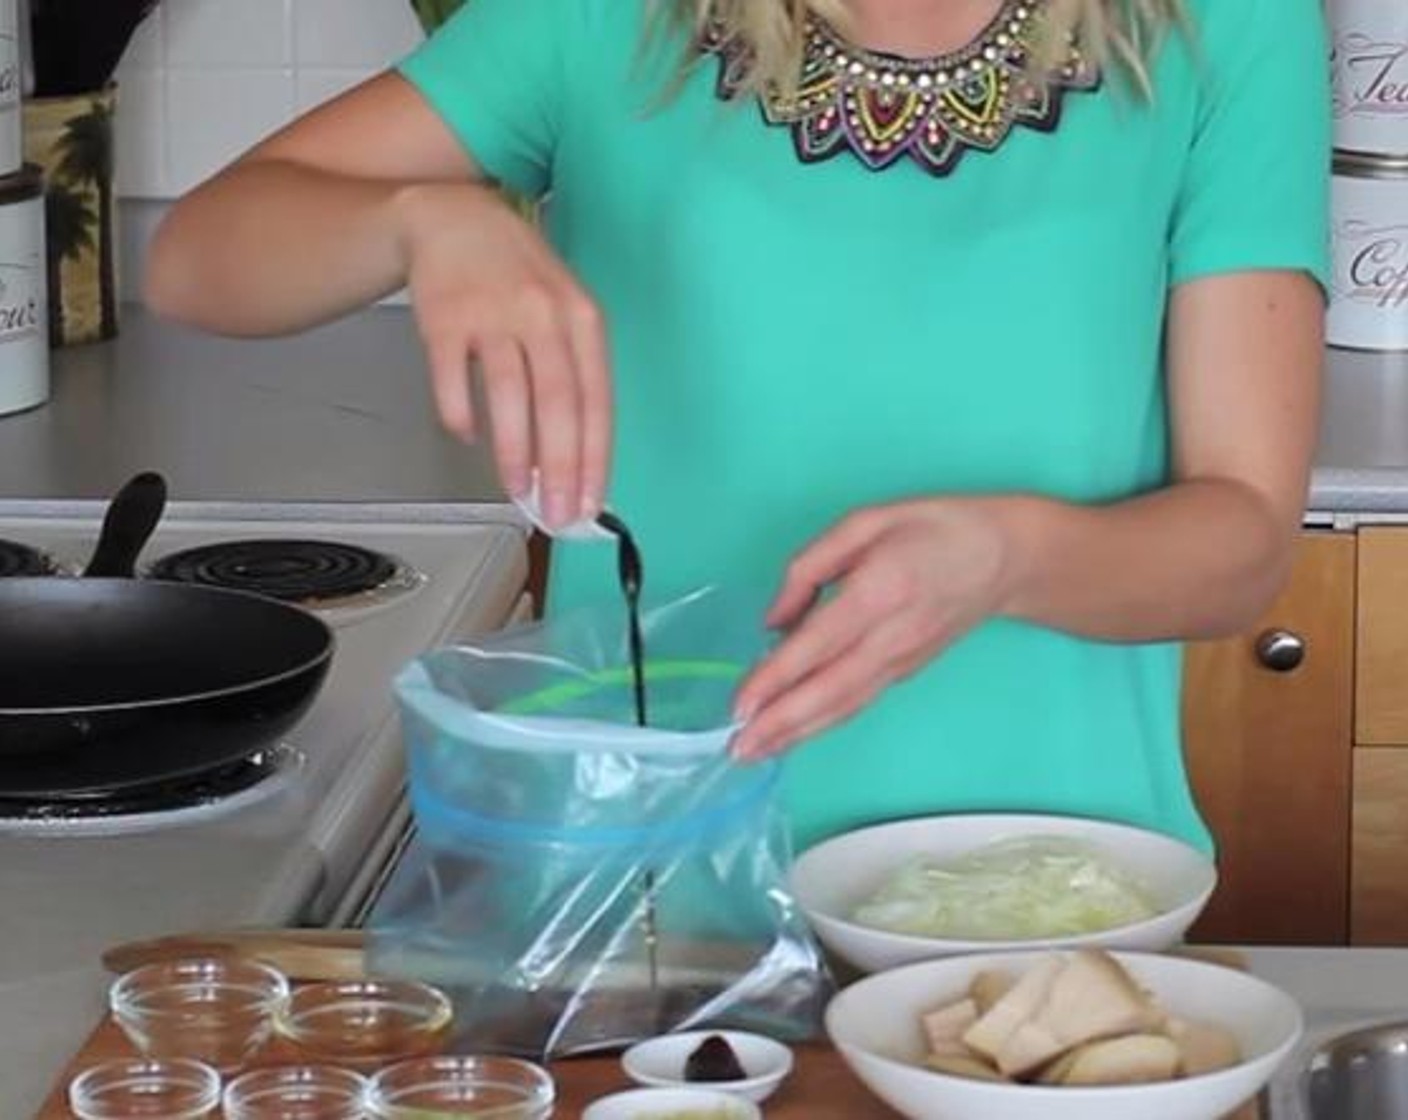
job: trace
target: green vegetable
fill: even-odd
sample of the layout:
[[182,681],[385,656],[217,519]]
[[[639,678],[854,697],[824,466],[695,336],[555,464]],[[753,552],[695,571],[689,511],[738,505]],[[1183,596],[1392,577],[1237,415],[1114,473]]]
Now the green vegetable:
[[1152,918],[1160,912],[1141,885],[1089,845],[1066,838],[1031,837],[999,842],[943,864],[923,856],[900,868],[871,898],[854,911],[854,921],[871,927],[908,935],[975,940],[1024,940],[1088,934]]

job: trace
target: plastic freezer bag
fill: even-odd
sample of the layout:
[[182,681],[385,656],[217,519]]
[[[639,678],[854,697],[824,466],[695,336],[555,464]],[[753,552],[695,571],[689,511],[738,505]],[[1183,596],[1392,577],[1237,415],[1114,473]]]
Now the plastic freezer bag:
[[425,655],[397,679],[418,840],[378,901],[370,922],[369,966],[378,973],[426,978],[453,993],[461,1037],[479,1047],[543,1058],[621,1045],[666,1030],[707,1025],[749,1028],[794,1039],[815,1033],[829,988],[819,952],[784,885],[789,852],[785,822],[776,800],[779,762],[739,765],[728,757],[733,694],[741,677],[764,650],[761,604],[704,590],[644,617],[649,727],[637,727],[622,607],[612,605]]

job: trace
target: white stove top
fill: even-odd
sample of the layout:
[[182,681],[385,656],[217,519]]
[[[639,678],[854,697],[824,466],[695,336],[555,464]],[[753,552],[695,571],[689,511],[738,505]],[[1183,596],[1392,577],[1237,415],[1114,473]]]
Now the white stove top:
[[[144,565],[169,552],[215,541],[262,537],[338,540],[391,554],[418,575],[406,590],[322,612],[338,641],[327,681],[304,719],[285,737],[294,761],[275,780],[208,809],[111,824],[28,826],[0,834],[0,889],[8,903],[0,912],[0,983],[23,975],[88,965],[105,946],[118,940],[210,926],[326,921],[376,874],[377,850],[390,844],[402,802],[402,756],[390,681],[406,662],[427,648],[502,626],[518,606],[526,577],[525,533],[509,512],[494,507],[467,511],[450,507],[270,506],[184,506],[173,502],[141,558]],[[69,568],[81,569],[94,541],[104,507],[94,504],[27,512],[12,505],[0,510],[0,537],[44,549]]]

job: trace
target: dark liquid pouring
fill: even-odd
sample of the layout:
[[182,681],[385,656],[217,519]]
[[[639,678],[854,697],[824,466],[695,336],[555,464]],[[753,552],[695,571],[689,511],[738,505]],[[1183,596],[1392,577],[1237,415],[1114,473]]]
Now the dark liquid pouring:
[[[617,516],[608,511],[598,515],[597,523],[617,537],[619,582],[628,611],[628,639],[637,726],[643,727],[648,725],[647,694],[644,656],[644,645],[640,619],[640,600],[644,577],[643,564],[639,549],[627,525]],[[643,876],[644,910],[644,937],[647,956],[649,988],[653,992],[659,988],[658,953],[658,933],[655,908],[656,877],[653,870],[647,869]]]
[[640,600],[644,574],[640,551],[629,529],[621,519],[608,511],[598,516],[598,524],[616,536],[618,541],[618,572],[621,589],[626,602],[628,614],[628,638],[637,725],[644,727],[648,721],[643,639],[640,618]]

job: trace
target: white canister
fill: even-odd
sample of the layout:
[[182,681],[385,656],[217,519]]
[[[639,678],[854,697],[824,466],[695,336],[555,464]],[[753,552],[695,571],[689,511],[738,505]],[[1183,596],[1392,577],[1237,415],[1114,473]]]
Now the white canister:
[[1333,107],[1335,122],[1335,147],[1348,152],[1401,157],[1408,156],[1408,4],[1400,0],[1328,0],[1332,30]]
[[8,176],[20,170],[23,164],[22,117],[21,106],[23,77],[22,69],[21,31],[18,14],[18,0],[0,0],[0,176]]
[[1389,161],[1343,155],[1336,156],[1332,195],[1333,267],[1327,325],[1328,341],[1338,347],[1369,350],[1408,350],[1408,161]]
[[49,394],[49,355],[43,193],[42,175],[38,167],[28,164],[18,173],[0,179],[0,415],[31,409],[47,401]]

